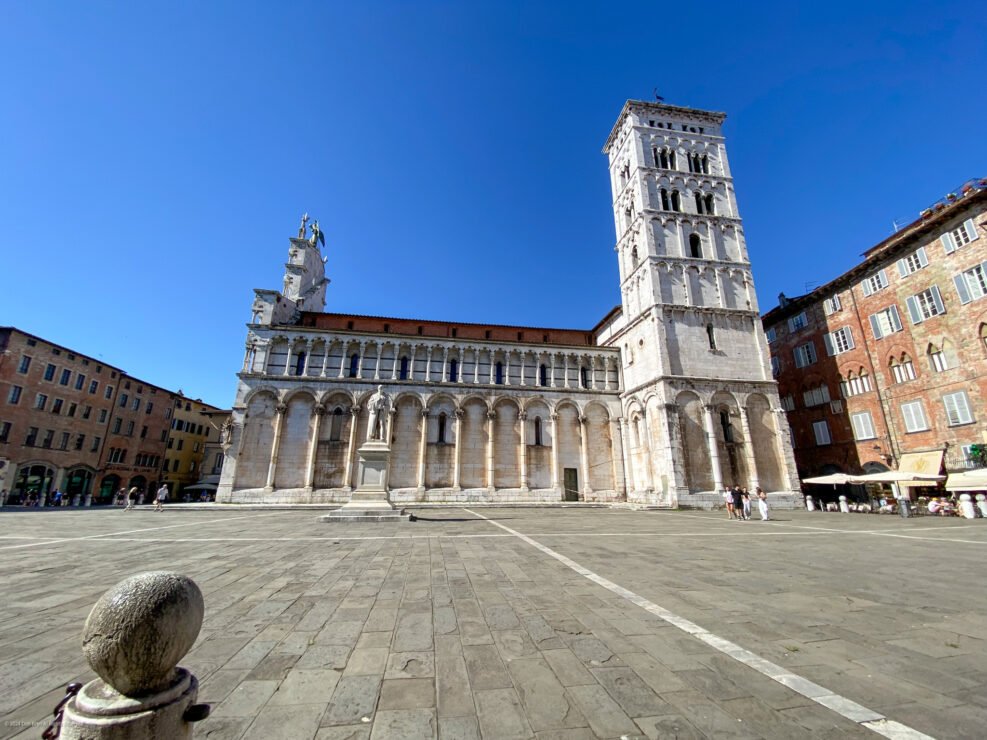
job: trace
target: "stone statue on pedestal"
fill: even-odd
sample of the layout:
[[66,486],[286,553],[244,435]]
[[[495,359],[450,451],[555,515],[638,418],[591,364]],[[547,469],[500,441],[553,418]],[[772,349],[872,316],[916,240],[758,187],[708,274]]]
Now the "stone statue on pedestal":
[[369,415],[367,431],[367,441],[384,441],[387,423],[387,411],[390,405],[390,398],[381,385],[378,385],[377,389],[368,401],[368,409]]
[[298,239],[303,239],[306,237],[307,225],[309,218],[308,214],[306,213],[302,215],[300,227],[298,234]]

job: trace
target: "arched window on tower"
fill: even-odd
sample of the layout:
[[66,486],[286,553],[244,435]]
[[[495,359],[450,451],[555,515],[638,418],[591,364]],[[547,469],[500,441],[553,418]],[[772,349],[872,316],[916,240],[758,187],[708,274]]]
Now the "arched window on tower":
[[661,209],[666,211],[671,210],[668,191],[664,188],[660,188]]
[[701,159],[701,168],[703,174],[709,174],[709,161],[708,156],[704,154]]
[[705,195],[705,212],[709,215],[715,215],[715,200],[714,195],[712,193]]
[[304,371],[305,366],[306,352],[304,351],[299,351],[296,356],[295,366],[294,371],[295,376],[302,376]]
[[355,353],[351,355],[349,369],[349,377],[353,378],[357,377],[358,372],[359,368],[359,353]]
[[709,349],[714,350],[716,349],[715,335],[714,331],[714,327],[711,323],[706,325],[706,330],[708,339]]
[[669,164],[668,167],[670,169],[676,169],[676,155],[674,149],[669,149],[668,160]]
[[585,389],[589,387],[589,376],[587,367],[581,365],[580,370],[580,381],[581,387]]
[[703,214],[704,210],[704,203],[702,194],[698,190],[694,194],[696,206],[696,210],[697,214]]
[[542,431],[542,425],[541,418],[536,416],[533,422],[534,430],[534,446],[543,446]]
[[330,426],[330,432],[329,441],[340,441],[341,439],[343,417],[343,413],[341,408],[338,407],[333,411]]
[[669,160],[668,153],[667,149],[663,148],[658,153],[658,158],[656,161],[657,166],[663,169],[669,169]]
[[545,364],[541,364],[539,368],[539,385],[544,387],[548,385],[547,372],[547,368]]
[[451,359],[449,366],[449,382],[458,382],[458,359]]
[[695,233],[691,233],[689,239],[690,256],[694,258],[702,258],[703,256],[701,237]]
[[673,190],[671,194],[671,210],[677,212],[681,212],[681,198],[678,190]]
[[637,266],[639,262],[639,257],[637,247],[633,247],[631,252],[632,264],[633,268]]
[[438,431],[437,442],[440,444],[445,444],[447,440],[446,439],[447,417],[446,413],[442,412],[438,418]]
[[409,373],[409,360],[407,356],[403,356],[400,358],[399,379],[402,380],[407,380]]
[[504,380],[503,373],[503,363],[499,360],[495,365],[495,384],[503,384]]

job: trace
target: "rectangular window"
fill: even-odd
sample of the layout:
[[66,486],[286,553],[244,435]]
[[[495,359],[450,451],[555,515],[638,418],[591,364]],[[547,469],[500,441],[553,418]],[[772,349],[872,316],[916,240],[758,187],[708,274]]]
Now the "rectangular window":
[[140,435],[141,439],[143,439],[147,437],[148,429],[147,425],[143,426]]
[[129,436],[133,436],[135,425],[134,421],[128,421],[126,435]]
[[173,472],[177,472],[179,468],[180,462],[180,460],[176,459],[173,462],[173,469],[172,467]]
[[788,323],[789,331],[793,333],[799,331],[807,326],[807,317],[804,311],[788,319]]
[[66,387],[69,383],[71,378],[71,369],[63,369],[59,380],[59,384]]
[[824,312],[827,316],[842,310],[841,301],[838,294],[825,299],[823,304],[824,308]]
[[181,451],[183,448],[184,440],[182,439],[178,439],[177,444],[177,450]]
[[56,398],[52,404],[51,413],[60,414],[63,406],[63,399]]
[[876,438],[872,418],[870,412],[865,411],[851,414],[851,422],[855,440],[866,440]]
[[77,407],[77,403],[70,403],[67,413],[67,416],[74,417],[76,413]]
[[31,362],[32,358],[26,355],[22,355],[18,368],[18,373],[22,374],[26,374],[28,372]]
[[952,277],[961,302],[965,304],[982,297],[987,293],[987,261]]
[[102,409],[100,410],[99,419],[99,423],[105,423],[107,418],[107,413],[108,413],[106,409]]
[[766,339],[768,343],[772,343],[776,341],[777,335],[776,328],[771,326],[765,333]]
[[105,389],[104,396],[104,398],[108,400],[112,397],[113,393],[113,386],[111,385],[107,385]]
[[92,408],[89,404],[83,407],[82,418],[87,420],[91,417]]
[[81,374],[77,374],[76,381],[74,386],[76,390],[82,390],[84,387],[86,379],[86,376],[80,373]]
[[85,438],[85,434],[77,434],[75,441],[74,449],[78,451],[83,449]]
[[938,315],[944,314],[945,310],[938,287],[934,285],[928,289],[906,299],[906,303],[912,323],[917,324]]
[[101,437],[96,436],[98,437],[94,437],[93,441],[90,448],[90,452],[97,452],[101,443]]
[[152,412],[153,408],[153,402],[147,402],[145,408],[145,412],[146,414],[150,414]]
[[824,342],[829,356],[841,354],[854,348],[855,345],[850,327],[843,327],[835,331],[824,335]]
[[924,247],[921,247],[913,253],[897,261],[899,275],[903,278],[914,273],[928,265],[928,259]]
[[805,391],[803,395],[804,403],[807,408],[824,404],[830,402],[830,393],[827,385],[824,385]]
[[161,433],[160,437],[160,441],[163,442],[166,440],[167,436],[167,430],[162,430]]
[[140,398],[136,397],[133,400],[132,405],[131,407],[133,411],[138,411],[140,406]]
[[945,407],[948,426],[954,426],[964,424],[972,423],[974,419],[971,412],[968,398],[966,392],[961,391],[943,395],[943,402]]
[[34,447],[37,441],[37,437],[39,430],[37,427],[30,427],[25,439],[24,445],[30,447]]
[[195,442],[193,445],[193,452],[197,453],[198,451],[199,453],[200,444],[199,442]]
[[90,394],[94,394],[97,392],[99,384],[97,380],[91,380],[88,391]]
[[7,400],[8,404],[14,405],[18,404],[23,390],[21,386],[12,385],[8,394],[8,398]]
[[867,278],[861,283],[862,290],[864,295],[868,296],[881,290],[889,285],[886,271],[883,269]]
[[794,355],[796,366],[800,368],[816,363],[817,358],[816,351],[813,343],[810,342],[799,346],[794,349]]
[[124,408],[126,407],[129,399],[127,393],[122,393],[119,399],[119,407]]
[[121,430],[122,424],[122,419],[118,417],[115,418],[112,426],[112,430],[111,430],[113,434],[119,434]]
[[949,369],[948,359],[945,353],[940,349],[938,349],[929,353],[930,362],[934,372],[942,372]]
[[879,339],[902,330],[902,325],[896,305],[891,306],[870,316],[870,322],[875,339]]
[[869,375],[865,374],[857,375],[850,373],[849,377],[845,380],[841,381],[841,392],[844,397],[847,398],[862,394],[871,390],[871,384]]
[[947,233],[942,235],[940,239],[946,253],[948,254],[978,238],[975,226],[972,219],[967,219],[963,224]]
[[928,426],[922,405],[920,401],[914,401],[908,403],[902,404],[901,409],[906,431],[910,433],[928,430]]
[[816,444],[819,446],[827,445],[831,443],[831,439],[830,432],[827,421],[821,420],[813,423],[813,428]]
[[793,396],[789,394],[785,396],[780,399],[780,403],[783,409],[787,411],[794,411],[795,407],[795,402]]
[[44,410],[46,407],[48,399],[47,395],[38,393],[36,396],[35,409],[38,410]]
[[47,364],[43,377],[44,381],[52,381],[55,375],[56,369],[56,365],[52,364]]
[[7,443],[9,438],[10,433],[12,426],[11,422],[0,422],[0,443]]
[[42,448],[49,449],[51,448],[54,435],[54,430],[48,429],[46,432],[42,440],[41,445]]
[[67,450],[69,442],[71,436],[69,432],[62,432],[59,445],[59,450]]

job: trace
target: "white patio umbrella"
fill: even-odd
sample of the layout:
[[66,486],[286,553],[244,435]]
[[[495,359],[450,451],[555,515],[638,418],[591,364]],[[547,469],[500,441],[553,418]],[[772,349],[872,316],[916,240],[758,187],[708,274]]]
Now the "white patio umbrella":
[[803,483],[831,485],[838,485],[856,482],[854,477],[843,473],[834,473],[827,475],[803,479],[802,480]]

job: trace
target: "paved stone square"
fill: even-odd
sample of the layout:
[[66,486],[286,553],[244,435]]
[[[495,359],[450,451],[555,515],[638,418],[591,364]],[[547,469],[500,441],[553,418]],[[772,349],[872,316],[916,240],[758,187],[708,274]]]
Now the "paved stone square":
[[241,511],[223,508],[195,511],[23,511],[9,508],[0,513],[0,549],[5,555],[0,606],[0,737],[37,737],[69,681],[92,679],[79,647],[82,624],[96,599],[119,579],[143,570],[171,569],[193,576],[204,592],[207,612],[200,639],[183,663],[202,680],[200,700],[213,704],[212,715],[196,729],[199,738],[702,738],[876,737],[915,737],[910,730],[941,738],[983,737],[987,723],[987,604],[983,565],[987,549],[987,521],[778,511],[775,522],[729,522],[722,513],[553,508],[421,509],[418,522],[394,525],[320,523],[317,511]]

